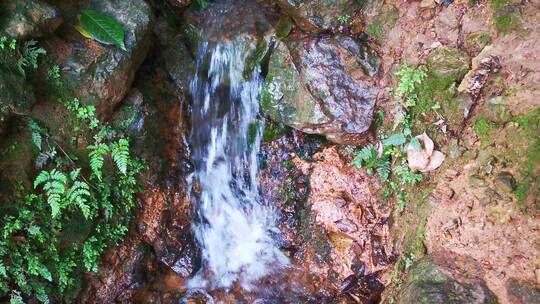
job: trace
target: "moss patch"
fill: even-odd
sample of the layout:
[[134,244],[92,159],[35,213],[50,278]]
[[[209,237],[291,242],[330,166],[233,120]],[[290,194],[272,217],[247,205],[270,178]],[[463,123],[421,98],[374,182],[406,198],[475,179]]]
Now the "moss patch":
[[479,117],[475,122],[473,128],[475,132],[483,143],[485,144],[493,142],[493,135],[495,131],[496,131],[498,127],[495,123],[490,121],[483,117]]
[[492,0],[491,4],[494,11],[493,15],[493,19],[494,25],[497,30],[502,33],[508,33],[512,31],[518,31],[522,29],[521,22],[521,13],[518,7],[511,4],[509,0]]
[[380,20],[376,20],[368,26],[366,30],[366,34],[367,33],[376,40],[378,41],[382,41],[383,40],[385,35],[385,31],[382,23]]
[[[519,125],[519,131],[517,136],[512,137],[525,144],[525,153],[521,153],[516,157],[521,157],[522,163],[520,167],[520,178],[514,194],[518,202],[518,206],[526,213],[536,215],[540,210],[540,121],[540,109],[536,109],[519,116],[513,120]],[[517,142],[516,145],[510,145],[510,147],[519,146]]]

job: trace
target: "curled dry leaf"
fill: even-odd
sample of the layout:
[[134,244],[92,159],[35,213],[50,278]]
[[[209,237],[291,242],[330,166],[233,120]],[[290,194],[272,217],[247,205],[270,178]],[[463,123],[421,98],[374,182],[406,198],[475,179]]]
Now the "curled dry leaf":
[[441,165],[445,158],[445,156],[442,152],[438,151],[434,151],[434,144],[433,142],[426,133],[421,134],[416,137],[419,141],[421,145],[421,149],[419,151],[410,145],[407,148],[407,157],[409,168],[413,171],[419,171],[424,173],[435,170]]

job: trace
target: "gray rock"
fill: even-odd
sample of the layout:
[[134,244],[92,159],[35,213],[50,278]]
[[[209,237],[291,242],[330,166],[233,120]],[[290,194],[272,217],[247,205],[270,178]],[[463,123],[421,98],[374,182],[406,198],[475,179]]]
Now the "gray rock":
[[0,3],[0,35],[7,35],[19,40],[24,40],[30,38],[39,38],[46,34],[54,32],[63,21],[58,10],[53,6],[41,0],[11,0]]
[[300,36],[290,37],[280,44],[270,58],[269,69],[262,100],[262,110],[269,114],[271,118],[307,133],[325,135],[328,139],[338,143],[353,143],[361,141],[371,125],[377,95],[375,84],[379,60],[368,48],[358,44],[350,37],[325,35],[320,37]]
[[516,189],[516,181],[511,173],[507,172],[501,172],[496,177],[494,182],[496,190],[500,193],[509,193]]

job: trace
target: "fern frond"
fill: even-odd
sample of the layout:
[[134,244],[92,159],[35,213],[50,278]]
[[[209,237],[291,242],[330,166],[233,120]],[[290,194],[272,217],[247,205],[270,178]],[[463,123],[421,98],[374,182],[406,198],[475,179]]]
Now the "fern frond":
[[36,188],[40,185],[49,180],[50,176],[49,172],[45,171],[41,171],[39,175],[36,178],[34,182],[34,188]]
[[113,159],[119,170],[119,171],[125,175],[127,172],[127,167],[129,160],[129,144],[128,140],[122,138],[116,143],[113,146],[111,154]]
[[94,175],[101,181],[102,179],[102,170],[104,162],[104,156],[108,153],[109,149],[108,145],[104,144],[105,143],[100,143],[100,144],[89,146],[88,148],[90,151],[89,155],[90,157],[90,168],[91,168]]
[[70,171],[70,179],[73,181],[75,181],[78,177],[80,173],[81,169],[82,168],[76,168],[78,169],[74,169],[71,173]]
[[58,194],[54,193],[49,195],[48,194],[47,202],[51,208],[51,214],[53,218],[57,217],[60,213],[61,205],[61,196]]
[[65,192],[66,185],[68,181],[67,177],[64,173],[54,169],[50,172],[44,171],[40,172],[40,173],[34,182],[34,187],[36,188],[40,185],[44,183],[43,189],[45,190],[47,197],[47,202],[51,208],[52,217],[56,217],[60,212],[62,204],[62,197]]
[[365,164],[374,164],[377,158],[377,151],[374,145],[370,144],[362,148],[357,154],[352,163],[358,168],[360,168]]
[[75,181],[72,186],[68,189],[66,197],[68,205],[74,205],[78,206],[86,219],[90,218],[90,208],[87,203],[91,196],[90,189],[89,185],[85,182]]

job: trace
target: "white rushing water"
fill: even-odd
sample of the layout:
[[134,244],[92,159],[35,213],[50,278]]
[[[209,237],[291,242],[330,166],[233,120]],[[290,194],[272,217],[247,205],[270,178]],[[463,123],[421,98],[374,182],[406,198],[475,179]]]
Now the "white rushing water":
[[200,53],[205,55],[197,60],[197,74],[191,84],[193,102],[191,139],[192,157],[195,167],[194,179],[200,182],[200,194],[197,213],[198,220],[194,226],[195,235],[202,251],[202,268],[190,282],[191,287],[208,289],[229,288],[237,282],[246,290],[251,290],[258,279],[284,268],[289,261],[277,247],[271,237],[272,231],[277,231],[275,213],[273,209],[262,202],[259,195],[257,154],[261,143],[262,126],[257,124],[262,79],[255,73],[251,80],[246,81],[243,76],[245,59],[247,55],[241,43],[227,42],[211,46],[204,44]]

